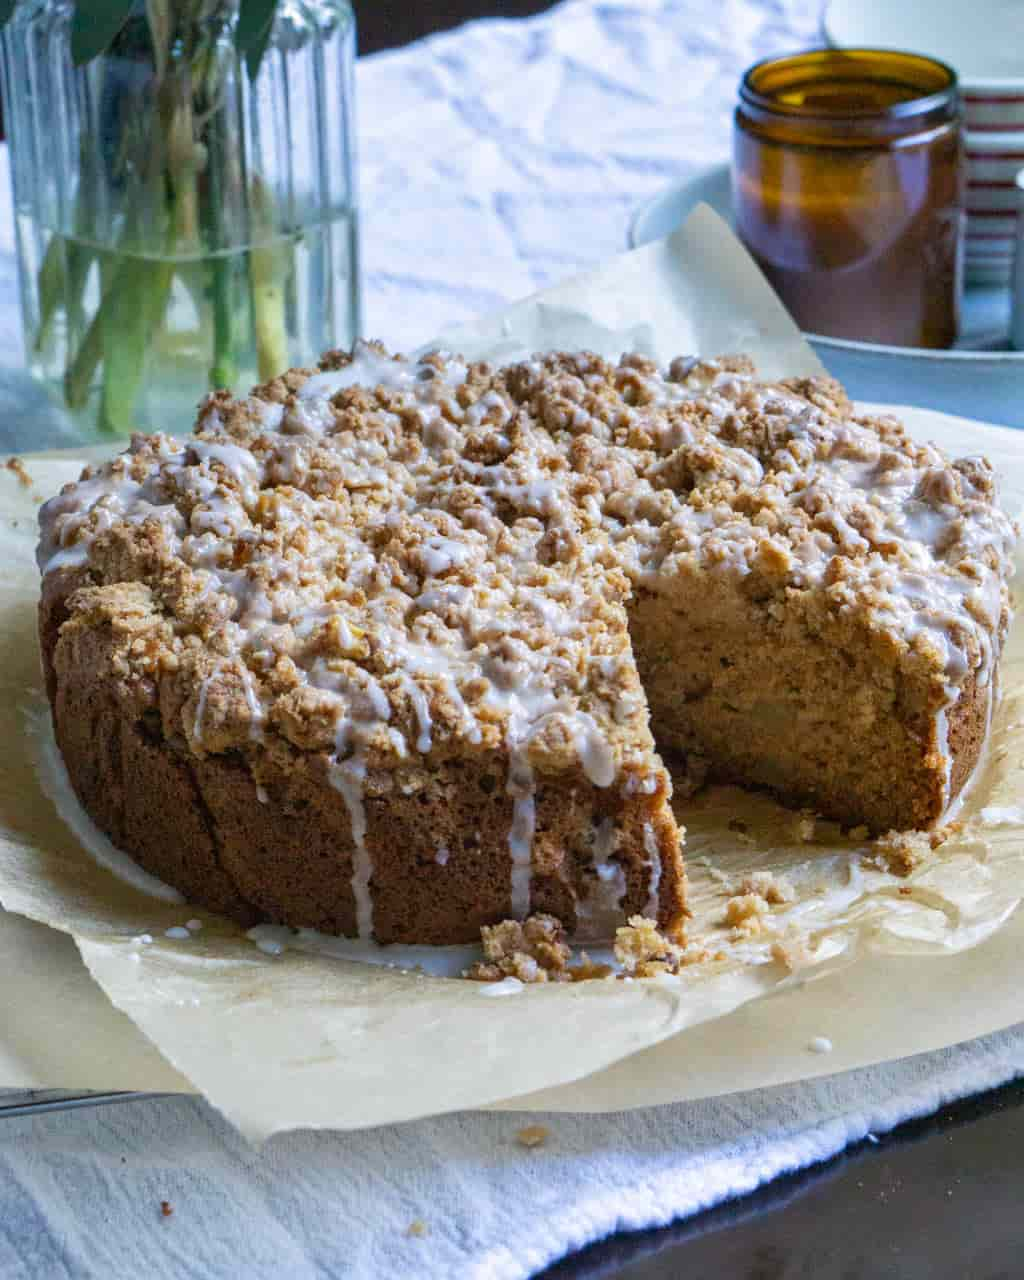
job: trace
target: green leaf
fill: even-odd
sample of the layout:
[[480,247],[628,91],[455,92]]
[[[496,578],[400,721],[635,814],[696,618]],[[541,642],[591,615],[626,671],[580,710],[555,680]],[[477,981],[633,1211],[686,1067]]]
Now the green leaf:
[[238,52],[245,57],[250,78],[255,80],[271,34],[277,0],[241,0],[238,19],[235,32],[235,42]]
[[0,0],[0,30],[4,27],[11,17],[17,4],[17,0]]
[[77,0],[71,26],[71,52],[73,64],[81,66],[106,50],[129,18],[133,5],[133,0]]

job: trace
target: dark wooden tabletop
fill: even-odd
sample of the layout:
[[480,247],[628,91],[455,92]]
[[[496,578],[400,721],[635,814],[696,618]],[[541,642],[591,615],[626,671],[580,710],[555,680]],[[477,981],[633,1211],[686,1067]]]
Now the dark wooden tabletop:
[[543,1280],[813,1280],[1017,1280],[1024,1275],[1024,1081],[957,1103],[926,1119],[909,1123],[874,1143],[864,1142],[825,1164],[772,1183],[753,1194],[665,1229],[613,1237],[547,1270]]
[[359,52],[366,54],[407,43],[431,33],[451,28],[473,18],[486,17],[518,18],[535,14],[551,7],[551,0],[354,0],[357,23]]
[[[545,1280],[825,1280],[1017,1280],[1024,1275],[1024,1086],[1022,1082],[958,1103],[925,1120],[913,1122],[874,1143],[863,1143],[824,1165],[777,1181],[753,1194],[662,1230],[615,1236],[561,1262],[545,1273]],[[550,7],[546,0],[355,0],[363,53],[398,45],[476,17],[522,17]]]

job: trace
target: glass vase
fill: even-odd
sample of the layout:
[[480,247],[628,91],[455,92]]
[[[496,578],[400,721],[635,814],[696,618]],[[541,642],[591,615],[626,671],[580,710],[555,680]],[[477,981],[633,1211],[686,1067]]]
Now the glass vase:
[[153,0],[136,8],[106,51],[81,67],[72,63],[72,0],[23,0],[2,35],[4,105],[9,137],[23,323],[29,368],[57,394],[87,435],[147,430],[187,431],[202,395],[217,387],[239,392],[360,336],[360,305],[353,113],[354,19],[347,0],[281,0],[255,80],[235,48],[236,5],[215,0]]

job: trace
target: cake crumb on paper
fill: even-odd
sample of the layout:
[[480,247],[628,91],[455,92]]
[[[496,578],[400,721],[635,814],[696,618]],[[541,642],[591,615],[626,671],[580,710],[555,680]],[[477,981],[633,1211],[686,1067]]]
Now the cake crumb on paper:
[[784,876],[768,871],[756,871],[743,878],[736,891],[739,895],[758,895],[771,905],[782,905],[792,902],[796,896],[792,886]]
[[736,936],[754,937],[763,931],[763,920],[768,911],[768,903],[759,893],[744,893],[732,897],[727,901],[725,911],[719,922],[723,926],[732,928]]
[[638,915],[629,918],[628,925],[619,927],[616,931],[613,952],[616,960],[627,975],[634,977],[649,977],[677,973],[683,960],[684,950],[662,934],[654,920]]
[[806,940],[798,935],[784,937],[771,943],[770,954],[773,960],[784,965],[789,972],[796,972],[811,965],[815,962],[815,957]]
[[480,933],[485,958],[465,971],[465,977],[481,982],[494,982],[506,977],[513,977],[524,983],[562,982],[570,980],[569,968],[570,952],[563,925],[556,917],[537,913],[524,921],[506,920],[492,926],[482,926]]
[[922,860],[934,847],[931,842],[931,833],[923,831],[900,832],[891,829],[875,839],[870,846],[873,852],[870,860],[880,869],[886,869],[895,875],[909,875]]
[[32,478],[20,458],[16,456],[9,457],[4,465],[6,469],[14,474],[22,486],[26,488],[30,488],[32,484]]
[[160,1203],[161,1216],[165,1218],[172,1216],[174,1211],[172,1204],[166,1200],[162,1200]]
[[545,1145],[552,1134],[547,1126],[537,1124],[524,1127],[516,1132],[516,1141],[519,1145],[529,1149],[533,1149]]
[[938,848],[953,836],[962,831],[964,822],[956,820],[933,829],[929,833],[929,843],[932,851]]
[[417,1218],[410,1223],[406,1230],[406,1236],[416,1238],[422,1238],[430,1235],[430,1228],[428,1223],[421,1219]]
[[568,974],[573,982],[587,981],[607,978],[613,974],[612,966],[607,964],[594,962],[589,956],[586,951],[582,951],[576,964],[569,967]]

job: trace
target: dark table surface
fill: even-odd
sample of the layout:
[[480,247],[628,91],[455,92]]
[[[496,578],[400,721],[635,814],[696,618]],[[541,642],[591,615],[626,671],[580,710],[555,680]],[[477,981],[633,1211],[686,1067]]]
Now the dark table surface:
[[864,1142],[823,1165],[776,1181],[753,1194],[664,1229],[613,1237],[547,1270],[543,1280],[809,1280],[1003,1280],[1024,1276],[1024,1081],[957,1103],[926,1119],[907,1123],[875,1143]]
[[[662,1230],[615,1236],[561,1262],[544,1273],[547,1280],[705,1280],[992,1280],[1024,1277],[1024,1086],[1022,1082],[958,1103],[925,1120],[908,1123],[876,1143],[864,1142],[825,1164],[777,1181],[749,1196]],[[400,45],[475,17],[523,17],[551,7],[543,0],[355,0],[362,52]]]
[[535,14],[551,7],[551,0],[353,0],[357,23],[359,51],[366,54],[407,43],[437,31],[446,30],[473,18],[486,17],[518,18]]

